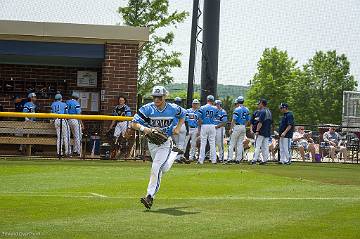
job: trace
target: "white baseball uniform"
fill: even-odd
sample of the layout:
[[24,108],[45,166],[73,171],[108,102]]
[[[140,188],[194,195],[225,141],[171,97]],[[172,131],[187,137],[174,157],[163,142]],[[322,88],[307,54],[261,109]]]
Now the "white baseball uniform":
[[160,128],[163,132],[167,134],[169,138],[165,143],[161,145],[157,145],[149,143],[148,145],[152,159],[153,159],[151,171],[150,178],[147,191],[147,195],[149,195],[153,198],[160,188],[160,184],[163,173],[167,172],[171,167],[177,155],[177,152],[172,152],[173,144],[171,137],[174,126],[173,122],[175,118],[180,119],[184,119],[185,113],[182,108],[175,104],[167,103],[163,109],[158,109],[154,103],[149,103],[141,107],[138,112],[134,117],[133,121],[142,125],[152,128]]
[[200,135],[201,143],[200,148],[199,163],[203,165],[205,158],[205,153],[207,142],[208,141],[209,141],[210,151],[210,159],[212,163],[216,163],[216,144],[215,139],[216,135],[215,122],[215,117],[217,117],[219,110],[214,106],[210,104],[207,104],[199,108],[198,114],[199,118],[201,121],[201,128]]

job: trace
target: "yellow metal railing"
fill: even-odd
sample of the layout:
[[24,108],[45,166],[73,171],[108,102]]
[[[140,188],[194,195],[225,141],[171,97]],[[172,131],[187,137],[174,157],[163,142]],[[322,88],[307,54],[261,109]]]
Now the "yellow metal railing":
[[0,112],[0,117],[17,118],[46,118],[57,119],[55,118],[62,119],[68,119],[89,120],[109,121],[113,121],[111,120],[117,121],[130,121],[134,118],[132,117],[120,116],[100,115],[89,115],[69,114],[63,114],[43,113],[32,113],[12,112]]

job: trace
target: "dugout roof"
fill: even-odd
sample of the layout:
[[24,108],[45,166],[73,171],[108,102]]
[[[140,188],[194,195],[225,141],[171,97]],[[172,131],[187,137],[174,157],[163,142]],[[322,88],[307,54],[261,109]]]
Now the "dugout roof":
[[79,66],[90,67],[101,66],[105,56],[105,43],[123,43],[138,44],[139,46],[148,41],[149,36],[149,32],[147,28],[123,26],[78,24],[66,23],[32,22],[0,20],[0,64],[28,64],[49,65],[72,66]]

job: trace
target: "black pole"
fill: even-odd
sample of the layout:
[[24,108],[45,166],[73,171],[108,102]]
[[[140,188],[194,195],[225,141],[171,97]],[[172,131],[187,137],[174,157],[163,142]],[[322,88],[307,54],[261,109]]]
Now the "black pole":
[[196,44],[197,32],[198,18],[198,14],[199,0],[194,0],[193,3],[192,22],[191,35],[190,52],[189,63],[188,78],[187,99],[187,106],[189,109],[192,105],[193,96],[194,88],[194,72],[196,52]]
[[220,0],[204,0],[203,19],[203,38],[202,61],[201,84],[201,101],[203,105],[206,101],[206,96],[211,94],[216,97],[217,89],[218,60],[219,40],[219,29],[220,7]]

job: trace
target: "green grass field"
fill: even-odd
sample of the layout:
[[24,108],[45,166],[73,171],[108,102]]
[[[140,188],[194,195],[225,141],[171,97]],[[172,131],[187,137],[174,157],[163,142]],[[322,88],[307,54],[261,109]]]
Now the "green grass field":
[[0,160],[0,238],[172,238],[313,238],[319,239],[350,238],[360,238],[360,165],[320,164],[295,164],[288,166],[283,166],[272,164],[266,166],[234,165],[175,165],[163,178],[161,188],[151,210],[145,210],[138,199],[145,194],[150,170],[150,163],[136,162],[70,161],[13,161]]

